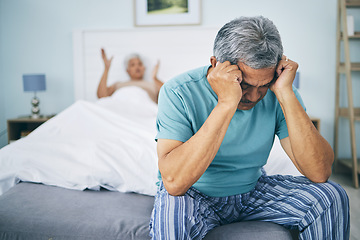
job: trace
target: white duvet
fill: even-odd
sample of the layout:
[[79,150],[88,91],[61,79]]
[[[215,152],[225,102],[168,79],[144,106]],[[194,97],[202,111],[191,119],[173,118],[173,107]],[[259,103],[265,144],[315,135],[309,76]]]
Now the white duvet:
[[123,192],[136,192],[153,196],[156,192],[157,170],[156,143],[154,139],[156,134],[156,128],[155,124],[157,111],[157,106],[142,89],[135,87],[128,87],[119,90],[111,97],[101,99],[95,103],[83,101],[78,101],[68,108],[42,125],[26,137],[13,143],[0,150],[0,195],[19,181],[37,182],[72,189],[82,190],[87,188],[96,190],[102,187]]
[[[149,97],[145,91],[136,87],[127,87],[119,90],[111,97],[101,99],[95,103],[80,100],[42,125],[26,137],[8,145],[0,150],[0,195],[20,181],[35,182],[67,188],[80,190],[89,189],[97,190],[102,187],[115,191],[126,192],[135,192],[148,195],[156,195],[157,165],[156,144],[154,140],[156,133],[156,123],[157,106]],[[276,174],[285,174],[300,175],[280,146],[278,139],[276,139],[265,169],[269,175]]]

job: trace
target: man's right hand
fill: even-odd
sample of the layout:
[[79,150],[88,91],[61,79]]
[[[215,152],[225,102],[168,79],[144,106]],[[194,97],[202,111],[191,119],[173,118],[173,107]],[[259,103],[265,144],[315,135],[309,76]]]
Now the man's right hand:
[[113,55],[109,60],[107,57],[104,49],[102,47],[101,51],[102,57],[105,67],[106,70],[110,70],[108,69],[110,68],[113,57]]
[[[216,62],[216,66],[211,68],[207,77],[209,83],[214,91],[218,97],[218,102],[228,104],[232,106],[234,105],[237,106],[241,100],[242,94],[242,90],[240,84],[242,80],[242,73],[237,65],[231,65],[229,61],[222,62],[224,63]],[[213,60],[211,61],[216,61],[215,57]]]

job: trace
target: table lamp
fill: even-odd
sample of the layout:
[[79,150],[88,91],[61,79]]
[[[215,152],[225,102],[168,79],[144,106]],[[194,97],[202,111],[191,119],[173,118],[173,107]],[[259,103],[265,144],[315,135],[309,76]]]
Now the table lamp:
[[40,101],[39,100],[36,96],[36,92],[39,91],[45,91],[46,89],[45,74],[24,74],[23,77],[23,84],[24,92],[34,92],[34,99],[33,97],[31,101],[32,107],[31,111],[32,113],[31,118],[39,118],[40,116],[40,110],[39,105]]
[[296,72],[295,78],[293,82],[293,84],[298,90],[300,86],[300,72]]

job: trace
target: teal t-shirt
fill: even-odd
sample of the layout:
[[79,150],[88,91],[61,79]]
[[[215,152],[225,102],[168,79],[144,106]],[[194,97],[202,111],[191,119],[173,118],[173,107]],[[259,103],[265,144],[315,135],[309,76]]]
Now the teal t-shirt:
[[[279,103],[274,93],[269,90],[264,98],[249,110],[237,110],[232,119],[220,148],[214,159],[206,171],[193,186],[204,194],[215,197],[229,196],[243,193],[253,190],[261,174],[261,168],[265,165],[274,141],[275,134],[281,139],[288,136],[286,121]],[[206,77],[209,66],[205,66],[182,74],[170,80],[164,84],[160,91],[158,102],[157,129],[158,131],[156,139],[171,139],[185,142],[193,136],[201,127],[217,104],[217,96],[210,86]],[[294,91],[303,108],[304,105],[295,87]]]

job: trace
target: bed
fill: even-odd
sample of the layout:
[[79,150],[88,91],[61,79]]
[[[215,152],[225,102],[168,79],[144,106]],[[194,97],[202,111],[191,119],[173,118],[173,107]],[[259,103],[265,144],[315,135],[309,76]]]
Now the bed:
[[[115,39],[124,37],[123,31],[89,31],[74,34],[75,51],[74,55],[75,69],[75,94],[76,102],[39,127],[28,136],[0,149],[0,239],[141,239],[149,239],[149,221],[156,191],[157,173],[157,164],[156,145],[154,138],[156,131],[155,123],[157,106],[142,89],[135,87],[128,87],[118,90],[113,96],[95,101],[95,83],[100,77],[94,73],[94,66],[98,64],[99,52],[93,52],[105,45],[110,45]],[[288,230],[276,224],[265,222],[242,222],[219,227],[213,230],[207,235],[206,239],[297,239],[298,232]],[[292,164],[282,149],[276,137],[265,169],[268,174],[282,174],[301,175]],[[208,46],[201,50],[200,42],[214,34],[214,29],[198,29],[171,31],[158,30],[157,36],[162,36],[162,41],[168,41],[167,36],[186,42],[176,35],[198,34],[197,54],[203,56]],[[122,51],[123,45],[113,44],[112,50],[116,54]],[[131,39],[140,32],[134,31],[126,31],[126,36]],[[189,53],[181,53],[192,59],[197,59],[192,48]],[[160,77],[167,78],[169,73],[163,73]],[[173,73],[182,69],[168,69]],[[207,64],[200,61],[196,65]]]
[[[0,231],[0,239],[148,239],[148,226],[156,189],[157,176],[156,149],[154,138],[157,107],[142,89],[135,87],[127,87],[116,92],[113,96],[96,102],[78,101],[52,119],[42,125],[28,136],[9,145],[0,150]],[[219,227],[210,233],[206,239],[263,239],[265,235],[271,239],[291,239],[291,232],[276,224],[260,222],[248,222]],[[277,139],[270,156],[269,163],[265,168],[269,174],[284,173],[299,174],[296,169],[285,161],[289,161],[281,150]]]

